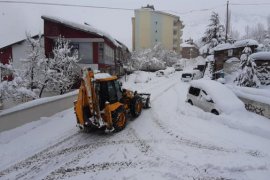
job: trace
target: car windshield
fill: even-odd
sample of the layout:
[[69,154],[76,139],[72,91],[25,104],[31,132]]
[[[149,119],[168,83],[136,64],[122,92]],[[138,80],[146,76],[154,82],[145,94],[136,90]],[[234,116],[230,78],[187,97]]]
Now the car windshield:
[[188,78],[192,77],[192,74],[190,73],[184,73],[186,74],[182,74],[183,79],[184,78]]

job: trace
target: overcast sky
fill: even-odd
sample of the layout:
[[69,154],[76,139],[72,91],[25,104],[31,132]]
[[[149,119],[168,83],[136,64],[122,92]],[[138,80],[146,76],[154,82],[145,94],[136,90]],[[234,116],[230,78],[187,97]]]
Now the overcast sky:
[[[134,11],[126,11],[88,8],[68,7],[38,5],[10,4],[0,3],[0,47],[24,38],[26,30],[27,31],[35,34],[39,32],[43,32],[43,22],[40,15],[47,15],[54,16],[81,23],[86,22],[110,34],[115,38],[121,41],[131,48],[131,17],[134,16]],[[197,40],[203,34],[206,26],[207,26],[209,17],[212,11],[220,13],[221,21],[224,22],[226,6],[226,0],[90,0],[72,0],[29,0],[27,1],[40,2],[47,2],[56,3],[75,4],[100,6],[119,7],[135,9],[148,4],[154,5],[156,10],[161,10],[178,15],[185,25],[184,32],[184,39],[191,37]],[[230,6],[232,13],[232,27],[243,33],[244,27],[247,24],[251,25],[260,22],[266,25],[266,18],[270,13],[269,9],[270,5],[266,5],[262,6]],[[230,0],[230,3],[270,3],[269,0]],[[192,10],[199,10],[202,9],[210,9],[203,11],[197,11],[189,12]]]

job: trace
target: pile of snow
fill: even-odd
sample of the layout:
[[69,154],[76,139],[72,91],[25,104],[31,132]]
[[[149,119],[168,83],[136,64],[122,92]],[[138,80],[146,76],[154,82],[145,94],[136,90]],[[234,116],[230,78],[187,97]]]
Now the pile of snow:
[[251,58],[257,61],[260,60],[269,60],[270,62],[270,52],[256,52],[258,53],[254,53],[250,55],[250,59]]
[[201,80],[197,80],[191,81],[191,85],[194,87],[201,88],[199,89],[204,89],[210,96],[219,109],[221,109],[224,113],[229,114],[234,111],[246,111],[244,105],[244,103],[240,100],[237,97],[230,89],[218,82],[211,80],[199,79]]
[[164,70],[164,74],[167,75],[171,74],[175,72],[175,68],[173,67],[168,67]]
[[134,74],[136,75],[134,82],[135,83],[146,83],[150,81],[151,79],[151,78],[148,72],[138,71],[137,70]]
[[269,89],[262,89],[246,87],[235,86],[231,85],[227,85],[236,95],[244,98],[252,100],[263,103],[268,104],[270,104],[270,93]]
[[245,40],[240,40],[235,42],[234,45],[237,49],[239,47],[254,46],[258,46],[259,45],[257,41],[252,39],[243,39]]

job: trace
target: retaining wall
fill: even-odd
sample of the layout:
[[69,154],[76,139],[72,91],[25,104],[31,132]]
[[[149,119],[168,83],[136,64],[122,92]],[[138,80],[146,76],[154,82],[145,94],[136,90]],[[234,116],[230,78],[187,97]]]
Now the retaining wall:
[[21,107],[15,107],[7,110],[0,113],[0,132],[14,128],[18,127],[25,124],[33,121],[38,120],[42,117],[46,117],[51,116],[66,109],[73,107],[73,102],[77,99],[77,95],[78,91],[76,91],[71,93],[60,96],[56,97],[58,98],[53,97],[35,100],[38,102],[30,102],[26,103]]

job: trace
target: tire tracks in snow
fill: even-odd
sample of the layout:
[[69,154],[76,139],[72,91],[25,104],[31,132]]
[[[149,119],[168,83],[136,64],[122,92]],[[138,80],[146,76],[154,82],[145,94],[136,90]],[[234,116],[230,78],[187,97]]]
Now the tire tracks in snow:
[[[121,132],[126,134],[127,139],[117,141],[111,140],[113,136],[108,138],[108,137],[104,140],[89,144],[83,145],[82,148],[78,147],[80,150],[73,158],[52,172],[48,173],[50,174],[45,177],[45,179],[57,179],[60,177],[65,176],[66,172],[73,171],[79,171],[78,174],[83,169],[93,170],[98,171],[101,165],[106,166],[109,164],[115,164],[112,162],[99,163],[98,165],[94,164],[93,164],[87,168],[76,166],[80,161],[82,159],[84,159],[90,156],[93,152],[99,148],[111,145],[118,145],[131,144],[138,148],[139,151],[144,155],[148,155],[148,153],[152,151],[148,143],[153,141],[151,141],[143,140],[138,137],[134,129],[130,128],[123,131]],[[129,160],[131,161],[126,161],[116,162],[117,167],[120,163],[121,167],[123,166],[133,164],[133,161]],[[112,165],[108,166],[109,167]],[[75,166],[76,168],[73,167]]]
[[15,164],[4,170],[0,171],[0,178],[15,171],[21,170],[21,169],[25,168],[29,168],[32,164],[37,163],[41,162],[40,161],[55,157],[58,155],[64,154],[62,153],[64,152],[60,152],[56,154],[55,154],[52,152],[51,151],[56,148],[60,146],[66,142],[69,141],[79,135],[79,132],[78,132],[74,134],[73,134],[57,143],[53,145],[48,147],[40,152],[35,154],[20,162]]

